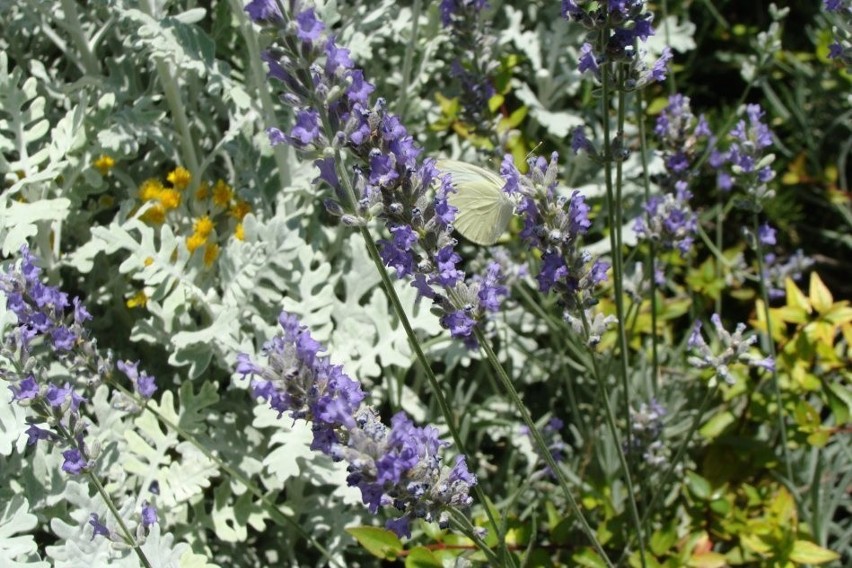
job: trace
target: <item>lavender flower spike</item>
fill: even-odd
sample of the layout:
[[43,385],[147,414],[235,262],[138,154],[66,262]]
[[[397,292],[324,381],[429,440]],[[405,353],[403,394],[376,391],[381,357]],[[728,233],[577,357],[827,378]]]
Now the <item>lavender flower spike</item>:
[[701,332],[701,321],[696,321],[687,344],[692,350],[694,354],[688,358],[688,362],[697,368],[702,369],[710,368],[729,385],[733,385],[737,381],[730,370],[730,365],[739,362],[747,364],[748,366],[774,370],[774,361],[771,357],[761,358],[748,352],[757,340],[756,334],[744,338],[746,326],[742,323],[738,324],[733,335],[724,329],[719,314],[712,314],[711,320],[715,328],[722,351],[717,356],[706,342]]
[[416,517],[447,525],[449,507],[464,507],[473,502],[468,493],[477,480],[467,469],[463,456],[458,457],[452,469],[442,465],[439,450],[447,444],[441,441],[435,428],[415,426],[402,411],[394,416],[389,427],[382,422],[374,410],[361,404],[365,397],[359,383],[348,376],[340,366],[332,365],[322,353],[324,349],[299,322],[296,316],[283,312],[279,318],[281,332],[263,346],[267,365],[255,364],[245,353],[238,356],[237,373],[251,378],[251,391],[255,398],[264,400],[281,416],[286,412],[294,420],[303,419],[312,423],[314,438],[310,447],[348,465],[347,484],[360,488],[363,502],[375,514],[381,506],[392,506],[403,513],[386,526],[401,536],[410,536],[410,521]]
[[[320,172],[314,183],[329,185],[335,195],[324,200],[327,210],[340,218],[343,226],[364,226],[376,216],[384,222],[388,237],[377,241],[381,259],[386,266],[395,270],[398,277],[410,277],[419,295],[430,299],[442,325],[471,348],[476,345],[476,332],[500,306],[500,301],[508,292],[501,282],[503,277],[491,269],[486,275],[468,276],[458,266],[463,258],[453,250],[457,244],[452,232],[456,209],[449,204],[448,195],[455,190],[448,179],[442,179],[433,160],[421,158],[422,151],[396,115],[389,113],[382,98],[371,102],[374,86],[367,81],[362,70],[356,68],[349,51],[338,45],[312,9],[300,7],[298,2],[277,5],[285,12],[281,21],[271,19],[265,2],[251,2],[248,13],[257,24],[278,28],[280,39],[263,56],[275,89],[283,88],[285,100],[294,107],[295,123],[288,129],[267,128],[271,144],[289,143],[305,158],[312,159]],[[485,6],[483,2],[465,0],[461,2],[444,2],[444,9],[455,23],[458,9],[478,11]],[[331,147],[347,152],[359,166],[344,171],[335,158],[324,151]],[[352,183],[341,183],[349,175]]]

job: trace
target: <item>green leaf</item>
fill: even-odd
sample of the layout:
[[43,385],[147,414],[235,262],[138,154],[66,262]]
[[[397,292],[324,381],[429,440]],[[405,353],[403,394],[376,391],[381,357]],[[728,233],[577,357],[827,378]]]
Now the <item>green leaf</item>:
[[795,420],[798,426],[804,430],[811,431],[820,425],[821,421],[818,413],[815,408],[806,401],[800,400],[796,406],[794,413]]
[[596,552],[589,548],[587,548],[573,555],[571,559],[573,566],[578,566],[590,568],[605,568],[607,565]]
[[792,561],[805,564],[820,564],[839,559],[839,554],[808,541],[798,540],[793,543],[793,549],[789,557]]
[[699,432],[701,436],[709,440],[713,440],[722,434],[729,426],[735,422],[736,419],[732,412],[726,411],[714,416],[700,428]]
[[686,474],[687,477],[686,482],[688,488],[692,494],[700,500],[705,501],[710,499],[712,494],[712,486],[707,480],[696,473],[691,471],[687,471]]
[[443,565],[439,558],[434,555],[431,551],[423,547],[416,547],[411,550],[406,558],[405,563],[405,568],[442,568]]
[[687,565],[691,568],[723,568],[728,566],[725,556],[721,554],[712,552],[711,552],[693,556]]
[[404,548],[401,541],[393,532],[383,528],[364,526],[359,527],[350,527],[345,530],[356,539],[362,547],[378,558],[393,561],[403,552]]
[[809,296],[810,303],[819,314],[824,314],[830,310],[834,302],[833,298],[829,290],[818,276],[817,272],[812,272],[810,277]]
[[669,523],[669,525],[658,530],[653,533],[649,541],[650,548],[653,553],[658,556],[661,556],[668,552],[675,543],[678,537],[676,528],[673,524]]
[[716,513],[721,516],[725,516],[729,513],[731,509],[731,505],[726,498],[718,498],[711,501],[710,505],[710,509]]
[[831,431],[827,430],[820,430],[811,434],[807,438],[807,442],[812,446],[817,448],[821,448],[825,447],[831,438]]
[[846,386],[833,382],[828,382],[826,391],[832,411],[838,424],[847,424],[852,414],[852,393]]

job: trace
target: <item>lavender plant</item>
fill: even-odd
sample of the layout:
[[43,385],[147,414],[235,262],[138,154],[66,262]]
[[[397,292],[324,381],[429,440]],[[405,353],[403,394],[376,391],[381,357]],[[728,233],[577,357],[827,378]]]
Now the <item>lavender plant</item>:
[[417,517],[448,526],[449,507],[467,507],[471,501],[468,492],[477,480],[468,470],[463,456],[458,456],[452,468],[442,467],[438,453],[442,445],[435,428],[417,428],[403,412],[392,417],[391,427],[384,425],[375,410],[361,404],[366,396],[358,383],[318,354],[323,348],[299,323],[293,315],[283,312],[278,319],[283,332],[263,346],[269,366],[261,367],[251,362],[247,354],[239,354],[237,372],[252,379],[251,390],[256,398],[265,400],[281,416],[286,412],[295,420],[302,419],[312,423],[313,441],[310,448],[347,463],[347,484],[359,488],[364,503],[374,515],[380,506],[392,506],[402,513],[400,517],[388,521],[387,526],[400,536],[411,536],[410,521]]

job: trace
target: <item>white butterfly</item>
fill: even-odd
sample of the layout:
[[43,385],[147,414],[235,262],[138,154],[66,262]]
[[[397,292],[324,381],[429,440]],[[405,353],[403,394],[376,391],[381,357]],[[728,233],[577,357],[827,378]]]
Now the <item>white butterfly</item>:
[[479,245],[493,245],[506,230],[514,211],[514,204],[507,194],[502,191],[505,181],[499,175],[480,167],[454,160],[440,160],[435,164],[438,170],[451,176],[452,184],[457,191],[448,195],[448,203],[458,209],[453,226],[462,236]]

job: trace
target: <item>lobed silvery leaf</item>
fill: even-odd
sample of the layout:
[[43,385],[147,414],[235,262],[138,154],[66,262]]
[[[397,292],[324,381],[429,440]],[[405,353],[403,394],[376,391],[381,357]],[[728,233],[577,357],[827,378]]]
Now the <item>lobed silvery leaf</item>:
[[29,512],[30,506],[26,498],[18,493],[7,500],[0,510],[0,565],[10,568],[45,568],[51,565],[48,562],[41,560],[38,555],[37,545],[33,535],[29,533],[37,528],[38,522],[37,516]]

